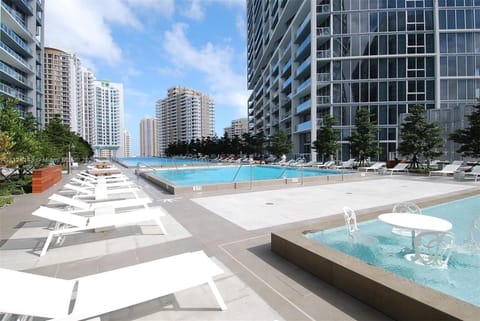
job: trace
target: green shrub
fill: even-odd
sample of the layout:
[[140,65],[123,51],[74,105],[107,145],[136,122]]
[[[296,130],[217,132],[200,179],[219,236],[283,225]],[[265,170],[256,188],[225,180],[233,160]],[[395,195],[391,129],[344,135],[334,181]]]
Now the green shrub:
[[8,196],[4,197],[0,197],[0,208],[13,203],[13,197],[11,196]]

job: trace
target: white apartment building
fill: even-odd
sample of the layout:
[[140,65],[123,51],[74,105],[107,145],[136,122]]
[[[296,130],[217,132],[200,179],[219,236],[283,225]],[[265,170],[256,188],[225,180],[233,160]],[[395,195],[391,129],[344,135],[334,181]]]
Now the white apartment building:
[[159,156],[158,131],[158,122],[156,118],[145,118],[140,121],[140,156],[148,157],[155,156]]
[[229,127],[224,128],[224,133],[225,133],[231,138],[235,136],[241,137],[244,133],[248,133],[248,118],[239,118],[241,119],[232,120],[231,122],[231,126]]
[[165,150],[170,143],[183,142],[188,142],[194,139],[202,139],[202,137],[214,136],[215,117],[214,114],[214,101],[206,94],[187,87],[176,86],[169,89],[167,97],[156,102],[156,117],[159,123],[159,133],[158,135],[160,155],[163,155]]
[[17,108],[22,116],[30,111],[41,125],[44,125],[43,104],[43,79],[44,21],[44,1],[40,0],[35,1],[1,0],[1,26],[0,49],[0,94],[10,98],[18,98]]
[[124,157],[123,153],[124,109],[124,103],[123,84],[119,83],[115,83],[107,81],[94,80],[94,90],[95,94],[94,99],[96,141],[92,146],[96,156],[107,157]]
[[123,139],[124,145],[123,147],[124,155],[122,156],[127,157],[131,157],[131,137],[129,131],[125,129],[123,133]]

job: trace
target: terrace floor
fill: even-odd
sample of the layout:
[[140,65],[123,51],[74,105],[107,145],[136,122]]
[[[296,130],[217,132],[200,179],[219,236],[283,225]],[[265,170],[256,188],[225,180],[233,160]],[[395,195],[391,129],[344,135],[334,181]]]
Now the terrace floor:
[[41,205],[48,203],[48,196],[61,189],[79,170],[64,176],[61,182],[44,193],[16,196],[14,204],[0,210],[0,267],[64,278],[73,278],[189,251],[204,250],[226,272],[214,281],[229,308],[220,312],[207,286],[194,288],[101,316],[101,320],[391,320],[387,316],[349,296],[279,257],[270,250],[270,232],[279,230],[310,225],[339,219],[343,220],[342,207],[346,205],[356,210],[360,217],[391,210],[394,203],[405,201],[415,201],[423,207],[465,194],[480,193],[480,184],[472,181],[456,181],[451,177],[428,177],[408,175],[387,175],[369,174],[363,180],[322,185],[302,185],[271,189],[262,188],[225,194],[220,192],[173,196],[135,175],[131,169],[121,170],[142,188],[142,192],[154,200],[153,206],[160,205],[170,213],[162,219],[168,235],[161,235],[155,226],[130,226],[100,233],[84,233],[68,236],[62,246],[51,247],[45,256],[40,257],[39,253],[47,234],[48,222],[30,214]]

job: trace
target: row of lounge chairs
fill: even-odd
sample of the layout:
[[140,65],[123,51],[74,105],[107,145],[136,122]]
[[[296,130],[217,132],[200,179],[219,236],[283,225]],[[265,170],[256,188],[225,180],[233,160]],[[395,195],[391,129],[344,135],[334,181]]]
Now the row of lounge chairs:
[[[6,320],[15,315],[28,316],[58,320],[76,320],[87,319],[200,285],[207,284],[211,290],[221,311],[227,308],[212,278],[224,273],[203,251],[196,251],[179,254],[113,270],[68,280],[0,268],[0,314]],[[153,220],[160,228],[162,233],[167,234],[160,218],[168,213],[161,207],[148,207],[152,199],[138,196],[139,188],[123,174],[114,174],[98,177],[86,171],[78,174],[67,184],[61,192],[50,196],[50,203],[35,210],[32,214],[55,223],[55,227],[50,232],[40,254],[44,257],[54,237],[62,238],[69,234],[141,223]],[[125,199],[112,198],[119,195],[129,195]],[[106,167],[102,169],[112,170]]]

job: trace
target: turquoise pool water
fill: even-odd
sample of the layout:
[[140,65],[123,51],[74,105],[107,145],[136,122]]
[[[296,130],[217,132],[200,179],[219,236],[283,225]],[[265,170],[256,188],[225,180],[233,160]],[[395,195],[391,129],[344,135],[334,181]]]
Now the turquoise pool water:
[[146,165],[154,167],[160,167],[165,166],[170,167],[188,165],[202,164],[206,164],[209,162],[199,160],[187,159],[174,158],[156,157],[131,157],[127,158],[118,158],[117,161],[128,167],[134,167],[141,163],[141,165]]
[[169,181],[176,185],[183,186],[203,185],[225,183],[250,181],[251,176],[255,181],[262,180],[266,180],[284,178],[296,178],[312,176],[339,175],[346,172],[334,170],[305,169],[273,166],[255,166],[243,165],[245,166],[203,168],[193,169],[180,169],[159,171],[155,172],[156,176]]
[[[341,227],[313,233],[306,234],[307,238],[334,248],[368,263],[397,274],[410,280],[470,303],[480,307],[480,254],[471,254],[454,251],[449,261],[447,269],[440,269],[416,264],[405,259],[404,254],[411,252],[411,238],[401,236],[391,233],[391,226],[376,219],[360,223],[358,225],[362,235],[378,240],[378,244],[374,242],[355,243],[349,242],[345,227]],[[422,213],[446,219],[452,222],[457,245],[461,245],[467,237],[471,220],[476,216],[480,215],[480,195],[446,203],[423,209]]]

